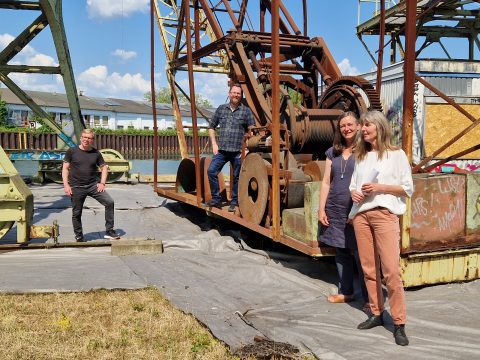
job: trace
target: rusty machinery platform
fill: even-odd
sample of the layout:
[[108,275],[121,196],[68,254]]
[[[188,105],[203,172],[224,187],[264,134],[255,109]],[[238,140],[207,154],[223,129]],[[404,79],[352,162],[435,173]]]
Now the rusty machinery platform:
[[[175,186],[165,188],[154,186],[158,195],[196,206],[211,199],[209,184],[206,172],[212,158],[201,158],[196,145],[194,158],[188,158],[176,94],[177,89],[188,96],[175,81],[177,71],[188,71],[191,98],[195,97],[193,72],[222,73],[228,75],[231,84],[240,83],[248,105],[255,115],[256,125],[244,137],[243,150],[250,150],[246,157],[242,154],[239,184],[239,209],[233,214],[223,209],[210,208],[206,210],[210,215],[230,220],[312,256],[334,255],[334,249],[319,242],[318,202],[323,172],[323,154],[333,141],[335,122],[343,111],[352,111],[359,115],[369,110],[382,110],[379,94],[381,83],[381,65],[376,89],[363,78],[356,76],[343,76],[323,38],[307,36],[307,1],[303,0],[303,30],[298,27],[282,1],[261,0],[259,9],[260,31],[254,31],[247,9],[248,1],[240,1],[237,9],[232,1],[221,0],[213,9],[206,0],[165,2],[152,0],[152,54],[153,46],[154,16],[157,23],[168,64],[166,68],[169,85],[172,92],[173,105],[183,159],[178,169]],[[407,202],[408,209],[401,222],[401,264],[405,287],[444,282],[469,280],[480,277],[480,209],[478,201],[480,176],[472,173],[466,174],[434,175],[426,173],[434,157],[470,130],[466,130],[419,164],[412,164],[416,193]],[[414,72],[415,52],[415,27],[420,18],[443,4],[409,0],[398,7],[405,24],[394,36],[399,43],[399,35],[405,36],[405,79],[403,148],[411,162],[414,79],[424,81]],[[222,200],[228,201],[232,184],[227,189],[221,172],[219,178]],[[376,15],[380,29],[385,27],[385,4]],[[193,103],[191,107],[194,135],[196,131],[197,109]],[[381,40],[378,63],[382,64],[384,44]],[[265,29],[266,17],[270,14],[272,31]],[[220,23],[220,13],[230,20]],[[480,121],[470,117],[475,126]]]

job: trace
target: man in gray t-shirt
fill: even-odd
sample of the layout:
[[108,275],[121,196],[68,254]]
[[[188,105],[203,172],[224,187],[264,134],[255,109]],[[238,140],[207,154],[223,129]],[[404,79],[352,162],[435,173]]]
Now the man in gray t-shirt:
[[[107,178],[108,172],[105,162],[100,152],[96,149],[91,147],[94,139],[94,132],[90,129],[86,129],[82,132],[81,139],[81,145],[68,149],[65,155],[62,172],[65,194],[71,198],[72,206],[72,221],[75,234],[75,238],[77,242],[83,242],[83,230],[81,220],[83,206],[87,196],[92,197],[105,206],[105,220],[106,232],[104,238],[109,239],[119,239],[120,237],[114,230],[114,201],[105,191],[105,183]],[[100,184],[96,180],[96,171],[98,165],[102,172]]]

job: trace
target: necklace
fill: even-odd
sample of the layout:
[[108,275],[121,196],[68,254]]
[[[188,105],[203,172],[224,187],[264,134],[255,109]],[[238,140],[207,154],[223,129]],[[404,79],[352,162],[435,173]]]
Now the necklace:
[[343,162],[344,158],[342,153],[341,158],[341,170],[340,168],[341,172],[341,179],[345,178],[344,177],[344,175],[343,175],[346,170],[346,167],[351,154],[349,156],[345,161],[345,165],[343,167]]

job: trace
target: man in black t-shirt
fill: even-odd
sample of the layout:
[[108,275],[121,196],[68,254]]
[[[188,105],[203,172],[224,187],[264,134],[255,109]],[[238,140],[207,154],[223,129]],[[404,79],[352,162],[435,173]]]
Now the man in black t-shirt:
[[[71,197],[72,207],[72,220],[76,242],[83,242],[83,232],[81,220],[83,205],[87,196],[92,197],[105,206],[105,220],[106,232],[104,238],[109,239],[120,239],[113,229],[114,223],[114,201],[105,191],[105,184],[108,173],[107,167],[101,154],[97,149],[90,147],[94,139],[94,132],[90,129],[86,129],[82,132],[80,145],[67,150],[64,159],[62,174],[64,189],[67,196]],[[96,171],[98,165],[102,172],[100,184],[96,180]]]

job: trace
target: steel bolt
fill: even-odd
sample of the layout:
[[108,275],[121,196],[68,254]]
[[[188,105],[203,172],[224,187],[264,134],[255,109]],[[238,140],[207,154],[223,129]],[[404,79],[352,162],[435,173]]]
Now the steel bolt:
[[22,219],[21,215],[18,220],[21,221]]
[[18,200],[18,196],[16,194],[15,196],[15,200]]
[[13,191],[13,187],[11,185],[9,188],[9,191]]
[[18,210],[22,210],[22,207],[20,206],[19,205]]

